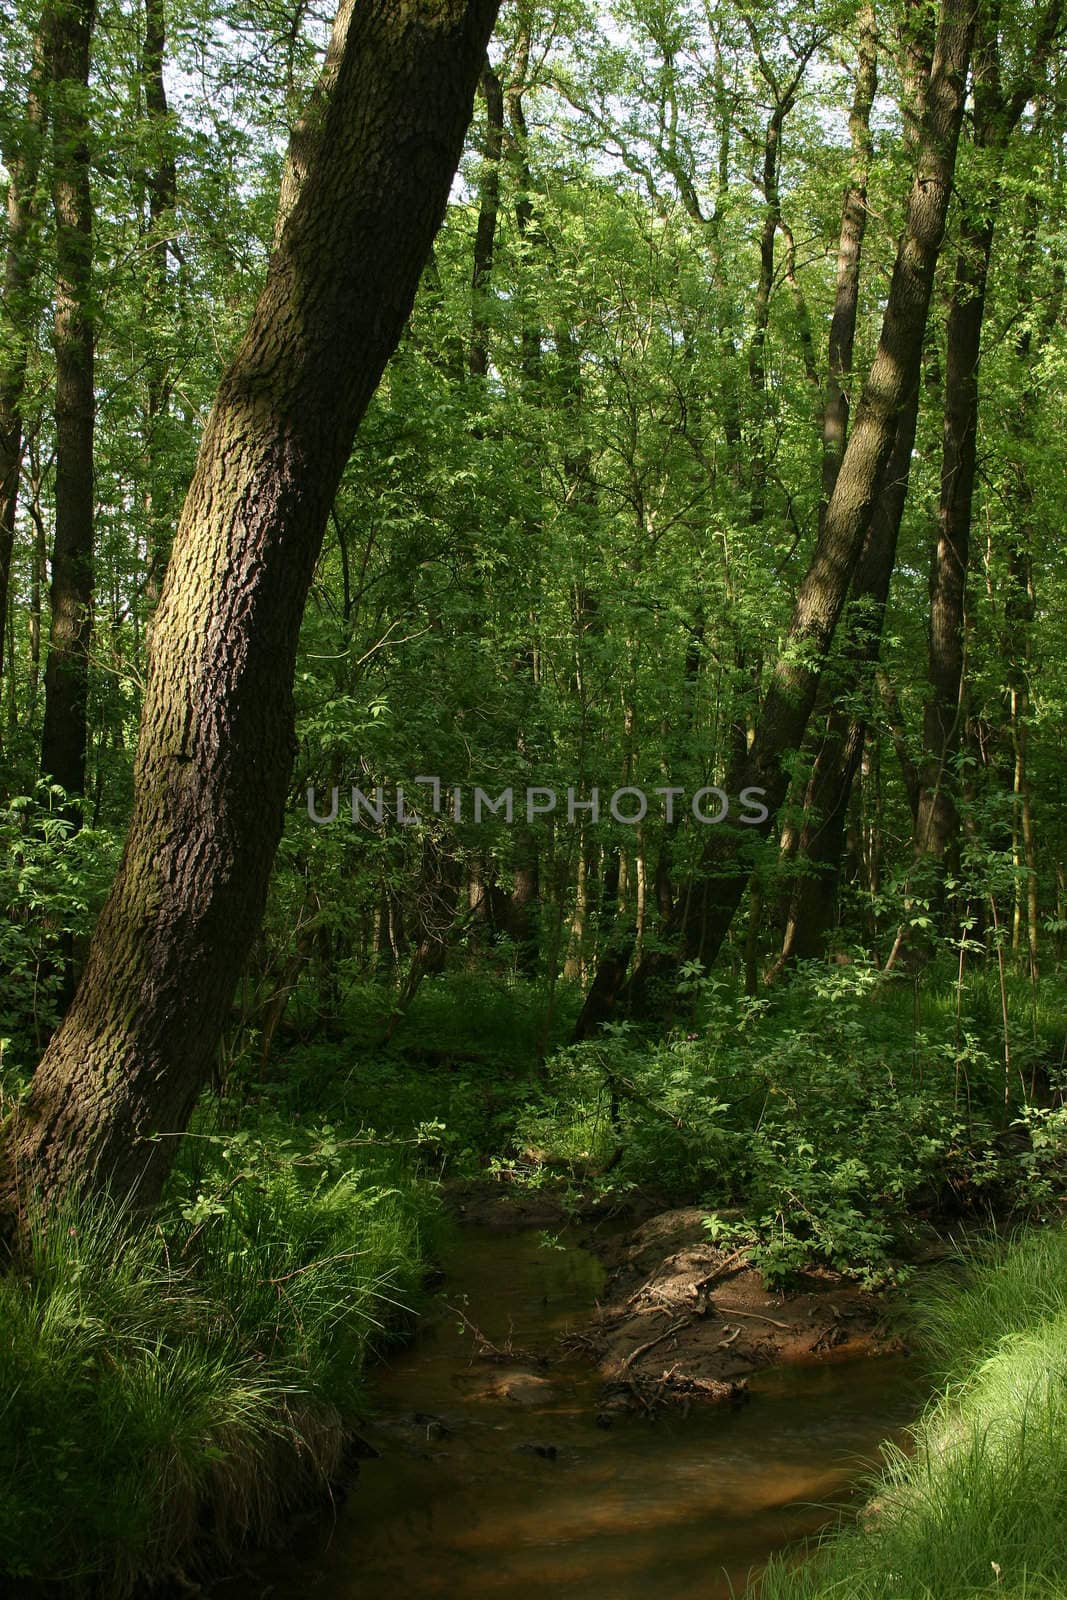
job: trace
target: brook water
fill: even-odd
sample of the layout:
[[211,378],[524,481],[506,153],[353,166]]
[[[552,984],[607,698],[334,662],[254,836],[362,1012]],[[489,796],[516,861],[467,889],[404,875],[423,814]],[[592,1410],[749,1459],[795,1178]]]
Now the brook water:
[[496,1346],[517,1351],[549,1351],[556,1336],[583,1324],[603,1284],[603,1270],[594,1256],[564,1234],[561,1248],[547,1248],[540,1233],[464,1228],[447,1251],[439,1307],[425,1318],[416,1339],[375,1376],[377,1422],[365,1431],[381,1457],[363,1461],[352,1493],[330,1522],[308,1534],[257,1579],[219,1587],[220,1600],[430,1600],[484,1600],[503,1595],[515,1600],[726,1600],[774,1550],[826,1524],[877,1460],[879,1445],[914,1417],[920,1402],[906,1357],[797,1367],[762,1373],[751,1380],[751,1403],[737,1410],[694,1407],[688,1416],[619,1417],[606,1428],[597,1422],[599,1379],[578,1357],[542,1367],[531,1361],[494,1362],[476,1358],[471,1324]]

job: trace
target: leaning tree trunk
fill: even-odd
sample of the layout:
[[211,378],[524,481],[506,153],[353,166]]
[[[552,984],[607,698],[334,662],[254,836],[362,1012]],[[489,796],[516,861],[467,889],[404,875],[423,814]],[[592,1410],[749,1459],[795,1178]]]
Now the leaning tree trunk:
[[[880,654],[882,627],[906,500],[920,404],[920,386],[917,380],[899,418],[893,451],[875,506],[872,522],[853,582],[851,600],[854,610],[845,647],[843,671],[832,684],[824,680],[820,691],[828,706],[804,799],[804,820],[795,832],[791,855],[795,865],[788,893],[783,940],[775,971],[792,961],[820,955],[836,901],[852,788],[863,758],[867,733],[866,718],[844,709],[872,691],[872,671]],[[901,68],[905,147],[914,156],[918,150],[933,58],[934,23],[913,1],[904,15],[905,41]],[[852,124],[854,159],[865,178],[870,152],[869,114],[873,103],[875,41],[867,31],[875,22],[869,11],[864,18]],[[824,420],[823,482],[827,484],[827,445],[832,442],[837,405],[831,388]],[[835,317],[841,302],[841,261],[846,256],[849,200],[846,196]],[[856,283],[852,287],[851,313],[854,327]]]
[[496,8],[486,0],[342,0],[320,84],[292,138],[267,278],[246,336],[219,389],[181,517],[154,628],[136,768],[133,813],[119,872],[96,929],[81,986],[35,1077],[27,1100],[4,1128],[3,1200],[10,1215],[79,1191],[137,1192],[140,1205],[156,1199],[198,1092],[207,1077],[237,979],[262,913],[295,751],[292,684],[301,615],[330,509],[357,427],[410,312],[418,281],[446,204]]
[[[933,574],[931,660],[937,659],[940,686],[948,677],[948,692],[933,715],[935,728],[954,737],[963,670],[963,601],[975,470],[978,414],[977,372],[986,283],[999,204],[999,187],[977,219],[966,205],[961,226],[961,254],[947,330],[945,453],[942,472],[941,537]],[[865,720],[835,708],[829,720],[829,742],[840,746],[841,761],[815,767],[808,797],[812,814],[805,849],[809,870],[798,882],[783,945],[783,958],[818,955],[829,922],[840,872],[847,805],[866,736]],[[1002,88],[998,66],[995,2],[978,20],[975,54],[975,141],[979,147],[1003,150],[1037,82],[1058,27],[1060,0],[1050,0],[1021,78],[1009,91]],[[876,567],[865,597],[872,608],[868,636],[850,637],[842,699],[869,695],[871,668],[877,667],[882,623],[905,495],[918,406],[918,390],[913,407],[900,424],[908,438],[898,437],[896,471],[890,471],[877,511],[888,530],[880,571]],[[943,842],[952,838],[957,821],[950,779],[930,790],[916,785],[916,838],[922,838],[924,803]],[[925,733],[930,734],[931,705],[927,703]],[[928,755],[926,773],[937,763]],[[860,571],[871,564],[866,553]],[[948,659],[940,654],[948,642]]]
[[87,96],[96,0],[58,0],[50,16],[47,39],[52,91],[53,175],[57,267],[54,322],[56,365],[55,415],[56,437],[55,518],[50,597],[51,617],[45,679],[45,708],[41,747],[41,771],[71,794],[81,796],[85,785],[89,653],[93,580],[94,330],[92,312],[92,214]]
[[867,190],[872,153],[870,118],[877,86],[877,30],[872,4],[864,4],[860,14],[860,32],[853,100],[850,112],[851,165],[842,208],[834,300],[829,338],[827,386],[822,418],[822,501],[819,515],[823,519],[833,493],[846,444],[849,410],[848,385],[851,379],[858,309],[861,262],[867,219]]
[[[821,526],[836,483],[847,440],[853,358],[858,311],[862,255],[867,219],[867,190],[873,150],[870,123],[878,76],[876,22],[871,5],[865,5],[861,14],[853,100],[849,116],[851,164],[842,207],[834,297],[829,336],[827,384],[821,419],[822,451],[821,469],[822,491],[819,512]],[[797,870],[798,853],[805,854],[800,828],[791,818],[782,822],[778,870],[786,869],[787,890],[782,897],[785,910],[785,946],[796,923],[794,912],[797,899],[807,881],[810,864],[803,861]],[[804,800],[805,813],[809,810],[814,775],[821,765],[825,771],[828,727],[821,736]],[[820,707],[829,701],[829,686],[824,677],[813,718],[820,723]],[[924,81],[910,86],[925,96]],[[775,970],[789,957],[783,953]]]
[[[885,615],[907,493],[919,411],[918,383],[899,421],[893,453],[854,581],[841,676],[834,683],[834,702],[829,709],[804,798],[805,814],[798,843],[797,871],[792,887],[778,968],[791,962],[821,955],[837,897],[849,804],[867,736],[867,711],[874,689]],[[863,711],[850,710],[859,700]]]
[[[768,833],[788,787],[787,756],[801,745],[816,695],[821,672],[849,589],[897,432],[898,419],[918,380],[926,321],[953,180],[974,26],[972,0],[944,0],[913,182],[877,350],[809,569],[800,587],[785,647],[772,674],[751,748],[732,764],[726,786],[734,797],[747,787],[761,787],[769,816],[763,824],[745,829],[748,841]],[[622,999],[640,1005],[649,979],[694,959],[708,966],[721,948],[751,873],[752,856],[740,831],[720,826],[712,831],[698,865],[698,880],[706,892],[684,896],[673,928],[674,955],[649,954],[635,968]],[[587,1002],[577,1027],[586,1033],[595,1019]]]

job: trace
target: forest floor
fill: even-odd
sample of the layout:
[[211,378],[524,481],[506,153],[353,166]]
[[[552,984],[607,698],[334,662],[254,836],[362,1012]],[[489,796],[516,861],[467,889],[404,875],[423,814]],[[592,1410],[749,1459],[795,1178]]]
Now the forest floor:
[[[42,1238],[33,1273],[0,1284],[0,1391],[10,1397],[0,1431],[0,1573],[44,1582],[83,1572],[112,1600],[171,1571],[215,1573],[346,1474],[347,1443],[369,1412],[365,1369],[407,1338],[434,1285],[426,1267],[447,1254],[446,1212],[473,1240],[488,1227],[545,1236],[543,1272],[553,1244],[583,1245],[603,1263],[583,1262],[598,1298],[549,1325],[532,1306],[530,1352],[475,1347],[476,1375],[505,1419],[541,1408],[557,1374],[576,1374],[583,1412],[600,1423],[740,1401],[761,1369],[869,1358],[897,1348],[896,1322],[922,1347],[922,1298],[943,1275],[955,1296],[951,1251],[934,1229],[965,1239],[993,1223],[1060,1236],[1067,1140],[1061,1061],[1067,1001],[1059,985],[1031,1013],[1027,992],[1016,995],[1013,1053],[1022,1091],[1004,1114],[1005,1075],[996,1032],[1002,997],[986,984],[925,986],[920,1017],[911,991],[886,990],[854,967],[804,975],[764,1004],[734,1016],[735,997],[710,995],[689,1034],[649,1040],[624,1031],[538,1059],[535,991],[456,975],[423,986],[398,1038],[381,1048],[378,991],[354,1011],[346,1037],[293,1039],[264,1072],[256,1054],[199,1107],[154,1228],[132,1249],[118,1218],[82,1216]],[[1046,1272],[1067,1305],[1067,1243]],[[1042,1280],[1036,1265],[1012,1291],[1026,1300]],[[924,1270],[939,1255],[947,1273]]]

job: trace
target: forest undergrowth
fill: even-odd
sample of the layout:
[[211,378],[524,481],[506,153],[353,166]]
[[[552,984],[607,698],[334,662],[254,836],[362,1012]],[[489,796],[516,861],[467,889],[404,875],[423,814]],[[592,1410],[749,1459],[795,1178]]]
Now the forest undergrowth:
[[419,1302],[428,1226],[435,1224],[431,1196],[391,1152],[299,1129],[265,1115],[230,1133],[212,1132],[209,1113],[189,1135],[163,1209],[149,1226],[102,1202],[71,1206],[34,1227],[27,1257],[0,1284],[0,1570],[32,1594],[91,1593],[119,1600],[142,1584],[216,1571],[250,1544],[277,1534],[293,1510],[328,1497],[347,1469],[353,1425],[366,1408],[363,1368],[409,1323]]
[[[297,992],[275,1053],[264,1062],[256,1037],[236,1037],[184,1143],[161,1213],[145,1228],[99,1204],[70,1210],[35,1230],[30,1260],[0,1282],[0,1386],[9,1398],[0,1418],[0,1565],[11,1578],[121,1596],[144,1580],[213,1569],[277,1528],[294,1508],[327,1495],[347,1470],[346,1447],[368,1406],[363,1371],[412,1322],[451,1184],[479,1184],[498,1192],[548,1191],[576,1217],[591,1202],[703,1206],[714,1239],[750,1251],[769,1281],[785,1289],[804,1266],[823,1262],[874,1287],[907,1286],[931,1234],[1010,1218],[1037,1223],[1058,1217],[1067,1122],[1061,1094],[1063,1007],[1052,985],[1009,984],[1007,1067],[1000,990],[978,974],[961,988],[944,975],[889,985],[862,961],[806,967],[763,1000],[745,1001],[727,975],[696,986],[686,1021],[660,1040],[620,1023],[594,1041],[539,1053],[541,999],[535,986],[460,972],[427,983],[388,1040],[387,991],[366,984],[349,992],[345,1014],[324,1038],[313,992]],[[1016,1272],[1048,1271],[1048,1293],[1067,1296],[1067,1257],[1045,1232]],[[977,1328],[984,1289],[917,1305],[916,1325],[937,1330],[969,1304]],[[989,1329],[1024,1333],[1038,1296],[1016,1330],[1010,1300],[1026,1289],[1022,1276]],[[900,1460],[889,1469],[897,1497],[919,1469]],[[1040,1366],[1039,1344],[1027,1344],[1023,1376]],[[9,1072],[5,1094],[19,1093],[20,1074]]]

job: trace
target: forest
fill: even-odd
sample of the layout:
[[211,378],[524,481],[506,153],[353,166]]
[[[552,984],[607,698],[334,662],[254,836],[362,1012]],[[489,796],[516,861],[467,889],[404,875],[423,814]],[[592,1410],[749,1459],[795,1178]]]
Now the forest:
[[125,0],[0,0],[0,1575],[12,1597],[521,1600],[1067,1600],[1067,818],[1060,766],[1067,728],[1067,22],[1060,0],[129,0]]

